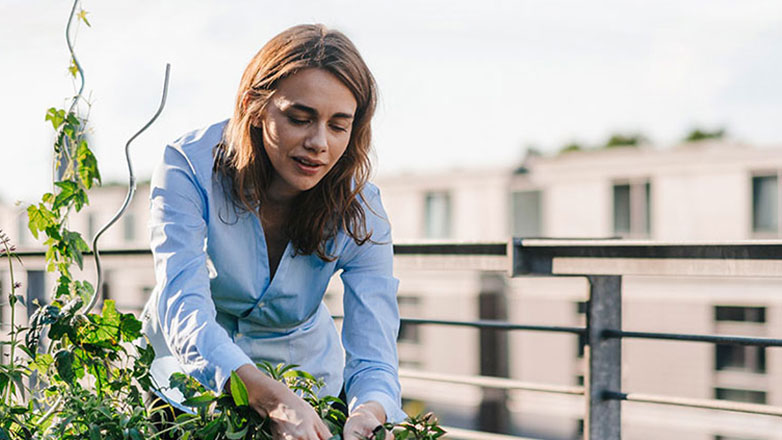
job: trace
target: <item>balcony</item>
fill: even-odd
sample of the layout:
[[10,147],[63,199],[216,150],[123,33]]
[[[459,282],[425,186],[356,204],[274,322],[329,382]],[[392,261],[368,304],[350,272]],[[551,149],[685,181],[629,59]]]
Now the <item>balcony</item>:
[[[782,281],[782,240],[726,243],[670,243],[618,240],[515,239],[509,243],[433,244],[415,243],[395,245],[396,269],[401,279],[400,308],[403,318],[399,346],[403,392],[409,410],[429,406],[440,409],[451,439],[540,439],[701,438],[707,439],[734,438],[768,439],[782,431],[782,374],[781,339],[770,338],[782,323],[782,297],[777,289]],[[137,310],[151,281],[152,258],[147,250],[103,251],[109,295],[124,310]],[[571,312],[559,313],[564,308],[518,303],[517,290],[545,287],[539,298],[551,294]],[[34,251],[21,253],[28,276],[41,277],[43,254]],[[330,287],[325,300],[337,318],[341,315],[338,284]],[[429,307],[426,298],[434,296],[449,307]],[[473,411],[471,417],[450,409],[444,402]],[[681,305],[685,319],[676,319],[669,311]],[[453,289],[472,293],[460,299],[448,294]],[[660,354],[661,345],[673,347],[670,359]],[[645,382],[639,374],[651,372],[657,379]],[[582,291],[583,295],[562,296],[565,290]],[[558,381],[530,380],[526,377],[564,379]],[[537,416],[541,410],[552,411],[548,416]],[[684,434],[664,434],[673,430]]]

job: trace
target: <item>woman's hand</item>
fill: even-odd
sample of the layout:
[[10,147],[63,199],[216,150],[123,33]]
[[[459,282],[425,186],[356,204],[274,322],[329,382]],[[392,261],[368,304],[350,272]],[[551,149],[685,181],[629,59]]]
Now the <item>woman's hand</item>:
[[[374,401],[370,401],[356,407],[347,420],[343,432],[343,440],[362,440],[365,438],[370,438],[374,430],[385,422],[385,412],[382,406],[378,403]],[[393,440],[393,435],[389,432],[386,436],[386,440]]]
[[272,421],[272,429],[275,440],[327,440],[332,437],[331,433],[312,407],[283,384],[267,376],[251,364],[245,364],[235,371],[241,378],[247,389],[250,404],[262,417],[269,417]]

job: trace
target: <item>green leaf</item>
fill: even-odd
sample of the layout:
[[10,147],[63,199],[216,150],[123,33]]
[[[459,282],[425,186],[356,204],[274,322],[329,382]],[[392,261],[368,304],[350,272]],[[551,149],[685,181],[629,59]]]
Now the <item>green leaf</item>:
[[70,351],[64,350],[59,350],[54,357],[57,370],[60,377],[63,381],[72,385],[75,378],[75,375],[73,369],[74,356]]
[[64,230],[62,240],[65,246],[67,256],[73,258],[80,269],[83,269],[83,253],[89,251],[89,247],[78,232]]
[[38,231],[44,231],[48,228],[56,224],[54,214],[41,203],[37,206],[33,205],[28,206],[27,210],[28,220],[28,227],[33,236],[38,239]]
[[249,405],[249,401],[248,394],[245,384],[235,371],[232,370],[230,380],[230,388],[231,392],[234,402],[237,406],[242,406]]
[[83,185],[88,189],[92,187],[94,183],[101,184],[101,177],[98,168],[97,160],[88,145],[86,140],[81,140],[77,149],[76,157],[78,173],[80,179]]
[[77,15],[78,19],[82,20],[88,27],[91,27],[91,25],[87,19],[87,16],[88,12],[83,9],[81,9]]
[[53,107],[48,109],[45,118],[45,120],[51,121],[54,129],[56,130],[62,125],[65,120],[65,110],[59,109],[59,110]]
[[142,323],[131,314],[122,314],[120,324],[120,331],[122,340],[126,342],[130,342],[135,340],[141,337],[141,333]]
[[76,77],[78,73],[78,68],[76,64],[75,59],[71,58],[71,62],[68,68],[69,73],[71,74],[73,78],[77,78]]
[[100,427],[94,424],[91,424],[89,428],[89,439],[92,440],[101,440],[102,437]]
[[60,192],[56,196],[52,208],[53,210],[57,210],[68,205],[74,198],[76,193],[79,189],[77,183],[72,181],[61,181],[59,182],[55,182],[55,186],[60,187]]
[[186,399],[182,403],[183,405],[194,408],[201,408],[209,406],[212,402],[216,400],[214,396],[206,394],[201,395]]
[[5,393],[5,389],[8,384],[10,380],[10,378],[7,373],[0,373],[0,392],[3,396]]
[[116,311],[115,302],[116,301],[108,299],[104,301],[102,310],[101,314],[102,318],[102,324],[114,327],[119,328],[120,320],[120,314]]
[[241,439],[245,436],[248,431],[249,427],[249,424],[246,424],[241,430],[237,431],[229,431],[225,432],[225,436],[230,440],[236,440]]
[[29,364],[29,367],[34,370],[38,371],[41,376],[45,377],[47,374],[49,368],[54,361],[54,359],[51,355],[47,353],[37,355],[35,360]]

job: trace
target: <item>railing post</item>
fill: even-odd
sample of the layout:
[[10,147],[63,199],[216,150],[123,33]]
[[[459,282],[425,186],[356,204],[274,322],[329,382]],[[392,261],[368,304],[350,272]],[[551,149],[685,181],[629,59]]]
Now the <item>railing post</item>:
[[[509,377],[509,361],[508,336],[507,331],[494,329],[480,329],[480,374],[484,376],[501,377],[505,378]],[[481,290],[479,294],[479,319],[507,321],[507,311],[506,284],[504,274],[497,272],[483,272],[480,279],[481,285]],[[499,433],[509,433],[510,417],[507,405],[507,390],[492,388],[483,388],[483,395],[479,410],[478,428],[483,431]]]
[[621,391],[621,340],[617,338],[605,338],[602,331],[606,329],[621,329],[621,276],[589,276],[590,288],[590,296],[587,309],[587,321],[588,345],[585,354],[587,365],[585,380],[586,413],[585,422],[585,440],[621,440],[621,401],[605,399],[604,391]]

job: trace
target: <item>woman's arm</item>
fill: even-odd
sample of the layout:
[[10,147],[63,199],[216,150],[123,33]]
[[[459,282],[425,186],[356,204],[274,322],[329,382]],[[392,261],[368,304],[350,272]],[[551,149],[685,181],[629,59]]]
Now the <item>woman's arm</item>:
[[150,192],[150,232],[157,284],[157,302],[147,309],[154,314],[160,331],[170,352],[174,355],[184,371],[215,392],[221,390],[233,370],[252,361],[232,340],[228,334],[216,321],[216,310],[211,295],[206,253],[208,195],[199,183],[194,168],[179,146],[166,146],[164,158],[153,175]]
[[[396,297],[398,282],[393,276],[393,251],[389,224],[376,187],[372,186],[364,190],[367,201],[367,230],[372,231],[372,239],[360,247],[348,242],[345,258],[341,263],[344,288],[344,319],[342,331],[342,339],[346,354],[346,364],[344,373],[346,392],[351,415],[361,408],[374,410],[378,406],[383,409],[377,422],[389,421],[397,423],[407,417],[401,410],[401,392],[397,370],[398,362],[396,344],[399,325],[399,315]],[[361,406],[372,402],[369,406]]]

